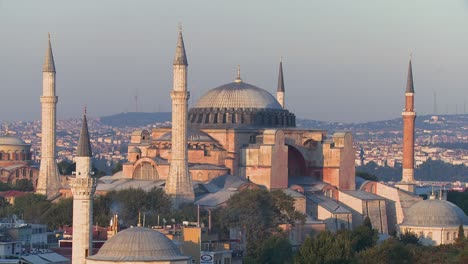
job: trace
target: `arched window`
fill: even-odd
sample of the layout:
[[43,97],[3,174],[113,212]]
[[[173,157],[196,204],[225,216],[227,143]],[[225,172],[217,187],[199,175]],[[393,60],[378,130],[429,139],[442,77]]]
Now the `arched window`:
[[446,240],[449,241],[450,239],[450,232],[447,232],[446,235]]
[[430,239],[432,239],[432,232],[429,232],[427,237]]
[[30,169],[29,172],[29,178],[32,179],[33,177],[33,170]]

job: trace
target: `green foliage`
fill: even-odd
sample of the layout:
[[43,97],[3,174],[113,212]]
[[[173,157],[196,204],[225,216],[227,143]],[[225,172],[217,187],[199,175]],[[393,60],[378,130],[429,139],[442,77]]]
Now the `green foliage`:
[[465,239],[465,235],[463,225],[464,224],[460,224],[458,231],[458,236],[457,234],[456,242],[459,243],[463,242]]
[[289,224],[294,225],[295,221],[304,220],[304,216],[298,213],[294,209],[294,199],[280,191],[274,191],[270,192],[266,190],[258,189],[256,190],[245,190],[235,194],[228,200],[226,208],[220,213],[223,223],[218,229],[224,229],[223,226],[227,228],[239,228],[245,231],[247,242],[247,255],[254,259],[258,259],[259,249],[262,243],[274,233],[279,232],[278,224]]
[[121,221],[128,226],[133,225],[137,225],[138,221],[138,215],[139,211],[145,215],[145,225],[156,225],[158,214],[168,218],[170,215],[171,202],[169,197],[165,194],[163,190],[159,188],[154,188],[147,192],[146,192],[141,189],[126,189],[118,191],[112,191],[104,196],[101,196],[95,199],[94,211],[95,221],[103,225],[108,223],[114,213],[118,214]]
[[279,264],[290,263],[292,259],[293,254],[291,245],[286,237],[279,235],[273,235],[268,238],[262,242],[258,249],[257,255],[257,259],[255,259],[255,263],[260,263]]
[[15,185],[13,188],[13,189],[18,191],[29,192],[34,191],[34,188],[31,180],[27,179],[20,179],[18,180],[17,180]]
[[447,191],[447,200],[453,203],[462,209],[465,213],[466,214],[468,214],[468,191],[462,192],[449,191],[448,193]]
[[115,165],[112,169],[111,174],[112,172],[112,175],[120,171],[122,171],[123,167],[122,163],[120,160],[119,162],[115,164]]
[[360,177],[366,180],[373,181],[378,181],[378,179],[376,175],[366,172],[362,171],[356,171],[356,176],[359,177]]
[[50,208],[42,215],[41,220],[42,223],[46,223],[50,229],[56,229],[62,226],[72,226],[73,208],[73,198],[65,198],[67,199],[62,199],[57,202],[52,204]]
[[358,263],[363,264],[398,264],[413,263],[413,257],[411,253],[404,245],[397,240],[393,238],[389,238],[380,244],[376,246],[368,248],[360,252],[357,257]]
[[376,243],[378,239],[378,232],[372,228],[372,226],[369,218],[367,217],[366,217],[361,225],[356,228],[353,230],[352,235],[352,247],[354,251],[358,252],[367,248],[373,247]]
[[294,259],[296,264],[323,264],[354,263],[354,258],[351,243],[351,236],[349,231],[341,231],[334,235],[329,230],[321,233],[315,238],[307,237],[303,244],[299,249]]
[[27,222],[32,223],[42,223],[42,217],[44,213],[52,206],[51,202],[46,200],[46,196],[37,194],[30,193],[15,199],[15,203],[10,212],[19,216]]
[[34,188],[32,183],[31,180],[27,179],[18,179],[14,185],[8,183],[0,182],[0,191],[5,191],[14,190],[26,192],[34,191]]
[[418,245],[419,243],[419,239],[418,237],[415,233],[408,230],[405,230],[405,232],[400,234],[399,238],[397,239],[405,245],[410,244]]
[[72,174],[76,169],[76,164],[71,161],[67,160],[63,160],[57,164],[59,171],[60,174],[65,175],[72,175]]

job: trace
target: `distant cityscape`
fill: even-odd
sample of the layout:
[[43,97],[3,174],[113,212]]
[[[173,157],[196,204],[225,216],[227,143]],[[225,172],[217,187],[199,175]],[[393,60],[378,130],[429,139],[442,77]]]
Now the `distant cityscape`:
[[[380,166],[394,167],[402,162],[402,120],[398,118],[393,120],[377,121],[362,123],[338,123],[301,119],[297,120],[299,128],[312,128],[329,130],[331,135],[334,131],[349,131],[353,133],[356,153],[355,162],[357,166],[373,162]],[[439,160],[455,165],[463,164],[468,167],[468,115],[434,115],[417,117],[415,135],[416,140],[415,149],[415,165],[419,166],[428,159]],[[89,118],[89,126],[94,158],[107,166],[108,172],[116,164],[127,159],[127,149],[131,133],[136,130],[150,129],[156,127],[171,127],[170,113],[135,113],[126,113],[100,118]],[[79,136],[80,119],[58,120],[57,127],[57,156],[58,162],[65,160],[73,161]],[[3,123],[4,129],[8,128],[8,132],[21,138],[27,143],[31,145],[34,161],[39,163],[40,159],[41,126],[40,121],[16,121],[14,122]],[[121,120],[128,120],[124,124]]]

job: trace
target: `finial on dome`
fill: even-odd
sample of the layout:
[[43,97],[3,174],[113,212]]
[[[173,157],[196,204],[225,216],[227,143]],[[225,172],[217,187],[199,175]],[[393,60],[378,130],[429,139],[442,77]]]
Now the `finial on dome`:
[[236,83],[242,82],[242,80],[240,76],[240,65],[237,65],[237,76],[235,80]]

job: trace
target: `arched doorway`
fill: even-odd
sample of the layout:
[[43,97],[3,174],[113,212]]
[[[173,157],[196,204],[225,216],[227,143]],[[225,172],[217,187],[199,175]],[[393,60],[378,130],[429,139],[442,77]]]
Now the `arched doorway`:
[[288,145],[288,177],[295,176],[307,176],[306,165],[305,160],[303,156],[299,150],[292,146]]
[[153,164],[152,164],[148,162],[143,162],[139,164],[138,164],[133,173],[132,179],[150,180],[155,180],[159,179],[159,176],[157,171]]

